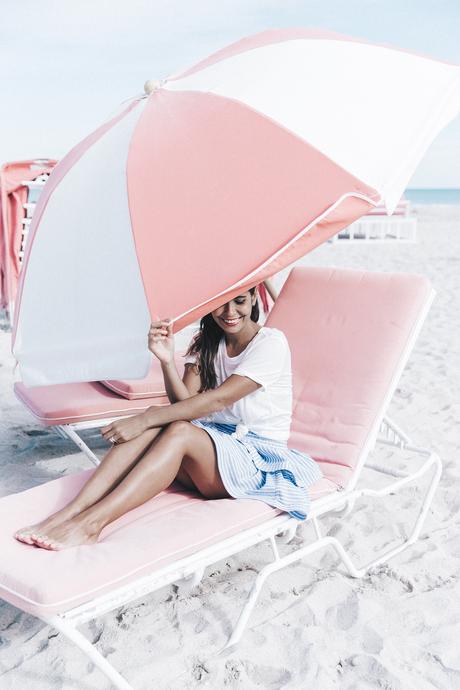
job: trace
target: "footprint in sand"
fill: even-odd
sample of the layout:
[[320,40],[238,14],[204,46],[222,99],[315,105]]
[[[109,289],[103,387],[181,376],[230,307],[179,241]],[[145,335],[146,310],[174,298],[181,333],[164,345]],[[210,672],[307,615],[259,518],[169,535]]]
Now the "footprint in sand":
[[292,677],[291,673],[285,668],[281,667],[277,668],[273,666],[263,665],[258,665],[246,663],[246,671],[249,679],[261,687],[267,690],[274,690],[283,687],[291,681]]
[[348,597],[345,602],[339,605],[336,612],[336,619],[338,627],[343,630],[347,630],[353,626],[357,622],[359,611],[359,602],[356,593],[352,592]]
[[383,640],[374,629],[366,626],[363,629],[361,637],[362,641],[362,647],[364,651],[370,654],[379,654],[383,647]]

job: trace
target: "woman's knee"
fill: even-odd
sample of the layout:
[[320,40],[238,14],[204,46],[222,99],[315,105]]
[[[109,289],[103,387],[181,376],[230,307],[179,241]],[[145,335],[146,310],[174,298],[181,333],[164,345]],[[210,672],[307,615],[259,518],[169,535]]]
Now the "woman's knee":
[[181,436],[188,435],[193,427],[190,422],[181,420],[172,422],[164,428],[164,433],[168,433],[168,435],[174,435]]
[[166,436],[171,441],[182,445],[185,447],[187,446],[194,428],[190,422],[181,420],[170,423],[163,431],[162,436]]

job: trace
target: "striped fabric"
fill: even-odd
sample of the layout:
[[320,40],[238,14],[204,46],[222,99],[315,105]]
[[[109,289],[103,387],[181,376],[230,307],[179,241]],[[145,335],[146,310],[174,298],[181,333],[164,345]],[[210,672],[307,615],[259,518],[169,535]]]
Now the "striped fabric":
[[236,429],[235,425],[224,424],[194,420],[193,424],[205,430],[213,440],[216,450],[218,465],[222,481],[229,494],[235,498],[249,498],[259,500],[288,512],[291,516],[300,520],[305,520],[309,513],[310,501],[308,488],[323,476],[316,462],[306,454],[289,448],[286,443],[258,436],[252,432],[239,439],[232,435]]

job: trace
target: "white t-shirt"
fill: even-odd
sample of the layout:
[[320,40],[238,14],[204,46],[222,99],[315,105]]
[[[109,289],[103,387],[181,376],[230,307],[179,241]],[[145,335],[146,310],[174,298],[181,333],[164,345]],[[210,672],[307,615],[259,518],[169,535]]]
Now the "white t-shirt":
[[[233,374],[247,377],[260,384],[260,388],[231,405],[201,420],[227,424],[244,425],[250,431],[262,436],[286,442],[289,437],[292,412],[292,388],[291,355],[288,342],[284,334],[276,328],[262,327],[257,333],[242,353],[234,357],[228,357],[225,336],[221,340],[214,362],[218,387]],[[186,363],[196,363],[197,356],[193,355],[186,358]]]

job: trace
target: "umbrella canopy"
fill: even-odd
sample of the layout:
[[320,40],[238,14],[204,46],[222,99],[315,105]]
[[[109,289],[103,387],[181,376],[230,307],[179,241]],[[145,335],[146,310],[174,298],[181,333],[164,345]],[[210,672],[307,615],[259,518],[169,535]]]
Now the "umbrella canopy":
[[150,93],[132,101],[124,110],[76,146],[54,169],[35,213],[21,282],[14,334],[14,350],[25,385],[144,377],[151,362],[146,342],[149,322],[158,316],[173,318],[177,330],[291,263],[381,202],[392,212],[416,166],[434,137],[460,111],[460,67],[409,53],[321,31],[295,29],[265,32],[237,42],[180,74],[149,85]]

